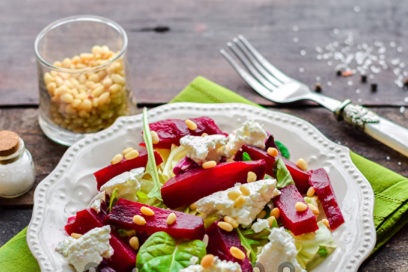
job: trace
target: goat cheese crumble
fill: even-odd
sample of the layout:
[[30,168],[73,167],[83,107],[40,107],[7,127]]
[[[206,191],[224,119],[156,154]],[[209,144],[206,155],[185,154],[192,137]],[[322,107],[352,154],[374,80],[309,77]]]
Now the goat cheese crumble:
[[185,268],[180,270],[180,272],[242,272],[241,268],[239,264],[234,262],[221,260],[217,257],[215,257],[214,262],[211,267],[205,268],[199,264],[193,265],[191,265]]
[[195,136],[189,135],[185,136],[180,139],[180,145],[187,149],[187,156],[194,161],[199,164],[201,164],[206,161],[211,160],[219,161],[223,155],[222,150],[218,150],[225,145],[227,141],[227,137],[223,135],[215,134],[216,135],[199,136]]
[[102,262],[103,258],[110,258],[113,254],[113,249],[110,245],[109,241],[111,237],[110,232],[111,230],[109,225],[93,229],[76,239],[72,237],[68,237],[62,241],[57,246],[56,251],[63,255],[67,259],[68,263],[74,267],[76,271],[81,272],[91,268],[92,267],[96,267]]
[[[276,188],[276,179],[266,179],[244,184],[237,184],[233,187],[226,190],[217,192],[200,199],[195,203],[198,212],[202,213],[204,217],[206,217],[215,213],[224,216],[228,215],[238,221],[237,222],[245,227],[250,225],[259,213],[272,198],[280,194],[280,193]],[[249,195],[241,195],[245,200],[242,206],[236,207],[235,201],[229,198],[228,194],[233,191],[240,191],[241,185],[250,191]]]

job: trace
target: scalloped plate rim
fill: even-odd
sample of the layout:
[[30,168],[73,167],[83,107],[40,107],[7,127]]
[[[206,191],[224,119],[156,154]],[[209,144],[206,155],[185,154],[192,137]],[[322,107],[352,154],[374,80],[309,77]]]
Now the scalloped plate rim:
[[[359,183],[357,188],[363,197],[358,210],[362,213],[361,223],[364,225],[357,225],[365,230],[362,234],[365,242],[351,252],[342,252],[350,257],[344,268],[336,268],[336,271],[357,271],[359,266],[370,253],[374,247],[376,240],[376,234],[372,217],[373,211],[374,195],[370,184],[352,162],[350,157],[348,148],[333,142],[323,135],[320,131],[307,121],[289,114],[277,111],[239,103],[229,103],[215,104],[182,102],[177,103],[168,104],[148,110],[149,121],[151,116],[161,116],[157,119],[164,119],[163,113],[183,111],[181,114],[187,117],[193,113],[201,115],[207,115],[211,117],[211,109],[219,112],[238,111],[255,117],[258,113],[260,117],[268,116],[278,123],[285,120],[305,129],[312,135],[319,139],[331,150],[335,150],[343,157],[345,163],[350,165],[353,176]],[[113,132],[122,128],[126,124],[141,125],[141,114],[129,116],[119,117],[114,124],[107,129],[94,134],[88,135],[68,148],[55,168],[48,176],[43,179],[37,187],[34,194],[34,201],[33,214],[27,230],[27,241],[29,248],[41,267],[41,271],[55,271],[58,267],[53,266],[52,260],[47,256],[43,247],[43,241],[38,237],[44,223],[44,213],[51,208],[46,206],[47,195],[56,185],[58,177],[64,174],[64,169],[74,164],[73,159],[79,151],[93,143],[96,144],[100,141],[112,137]],[[312,271],[324,271],[325,267],[330,264],[325,261]],[[342,231],[341,227],[333,233]],[[54,254],[59,254],[54,251],[52,258],[53,260]]]

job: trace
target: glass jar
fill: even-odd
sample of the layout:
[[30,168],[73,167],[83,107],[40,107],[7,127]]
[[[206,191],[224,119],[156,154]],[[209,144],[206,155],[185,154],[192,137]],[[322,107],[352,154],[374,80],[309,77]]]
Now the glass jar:
[[17,197],[29,191],[32,187],[35,181],[35,169],[31,154],[25,147],[24,142],[17,134],[11,131],[4,131],[0,131],[0,197],[7,198],[12,198]]
[[132,114],[136,112],[135,104],[129,87],[127,61],[126,54],[128,41],[126,33],[120,25],[106,18],[85,15],[87,16],[74,16],[55,21],[43,29],[38,35],[35,41],[35,50],[38,70],[39,92],[39,124],[46,136],[58,143],[69,146],[88,133],[93,133],[109,127],[119,116]]

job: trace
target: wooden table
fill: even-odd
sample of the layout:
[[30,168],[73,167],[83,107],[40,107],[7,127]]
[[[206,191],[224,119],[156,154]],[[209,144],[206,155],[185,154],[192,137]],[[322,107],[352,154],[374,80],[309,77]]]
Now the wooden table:
[[[408,22],[406,18],[408,2],[372,0],[359,3],[352,1],[297,0],[289,1],[246,0],[224,1],[185,1],[175,0],[159,1],[121,0],[117,1],[95,0],[89,1],[75,0],[64,3],[49,0],[45,1],[0,1],[0,34],[0,129],[14,130],[22,136],[35,161],[38,183],[53,170],[66,148],[50,141],[42,133],[37,122],[38,93],[36,68],[33,45],[36,34],[50,22],[63,17],[79,14],[92,14],[107,17],[116,21],[123,26],[129,37],[128,56],[131,74],[131,86],[137,98],[139,108],[143,106],[153,107],[167,102],[197,75],[202,75],[258,103],[302,118],[312,123],[329,138],[378,163],[408,177],[408,159],[400,154],[341,123],[336,123],[330,112],[311,104],[302,104],[279,106],[263,99],[250,89],[235,73],[217,51],[238,34],[244,34],[271,61],[291,76],[304,82],[313,88],[317,83],[321,84],[323,93],[338,99],[349,98],[370,108],[375,112],[404,126],[408,127],[408,91],[395,83],[398,74],[407,79],[405,63],[408,55],[406,46]],[[368,83],[362,83],[359,73],[349,77],[336,76],[335,56],[324,55],[336,40],[341,48],[349,47],[349,51],[353,54],[365,46],[373,48],[372,54],[389,66],[368,71]],[[360,271],[408,271],[408,226],[405,226],[393,239],[363,264]],[[31,216],[33,190],[24,196],[13,200],[0,199],[0,244],[4,243],[21,229],[28,224]],[[353,45],[344,45],[348,35],[353,38]],[[377,84],[378,90],[373,92],[371,84]]]

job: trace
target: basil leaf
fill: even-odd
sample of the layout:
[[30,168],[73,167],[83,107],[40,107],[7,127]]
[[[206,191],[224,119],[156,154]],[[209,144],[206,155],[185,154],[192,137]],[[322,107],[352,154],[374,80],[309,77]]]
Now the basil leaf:
[[294,181],[292,177],[285,164],[281,158],[280,158],[276,161],[275,165],[276,171],[277,188],[280,189],[285,187],[291,184],[294,184]]
[[148,194],[149,198],[155,198],[161,201],[162,201],[161,192],[160,190],[161,186],[156,165],[154,153],[152,140],[151,133],[147,117],[147,110],[145,107],[143,110],[143,137],[148,155],[148,159],[145,172],[151,176],[154,185],[152,189]]
[[200,240],[196,240],[184,242],[181,242],[175,239],[165,232],[156,232],[148,238],[140,248],[137,255],[136,266],[139,272],[148,272],[152,271],[169,272],[177,272],[184,268],[188,267],[191,263],[189,262],[194,255],[200,260],[206,253],[205,244]]

